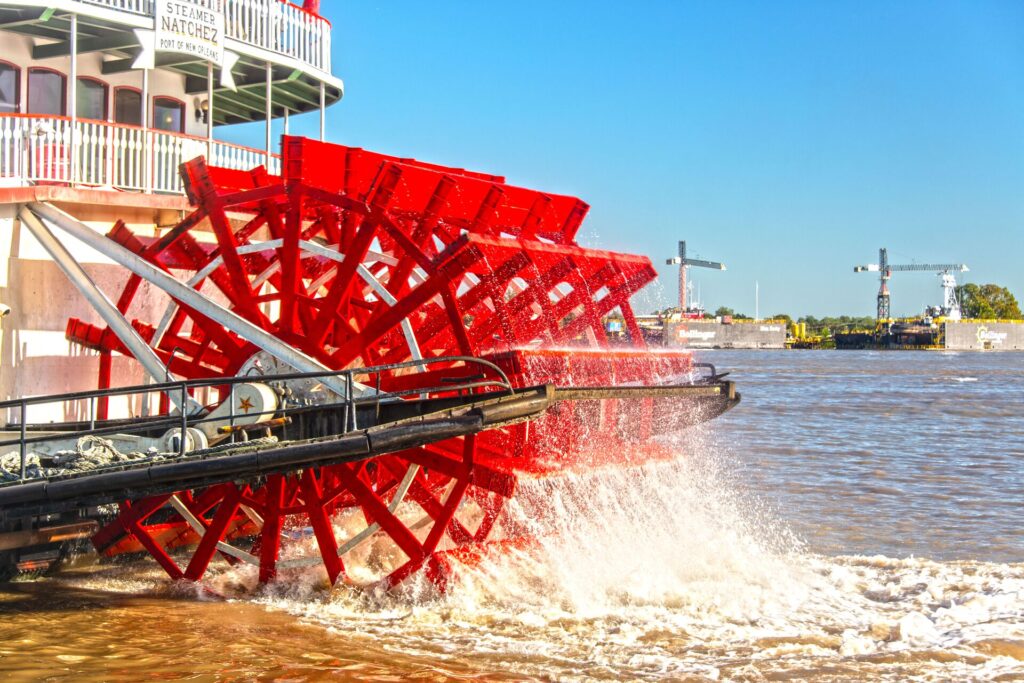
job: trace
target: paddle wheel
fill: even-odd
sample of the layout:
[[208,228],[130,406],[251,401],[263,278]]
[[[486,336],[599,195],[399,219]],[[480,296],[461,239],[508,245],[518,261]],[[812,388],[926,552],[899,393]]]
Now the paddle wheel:
[[[553,382],[593,388],[664,383],[694,371],[689,354],[647,350],[628,301],[656,275],[648,258],[580,247],[574,240],[589,207],[578,199],[510,186],[502,178],[293,137],[283,138],[283,177],[210,168],[200,158],[182,165],[182,176],[194,211],[155,238],[139,236],[118,222],[107,237],[141,260],[176,278],[198,296],[189,298],[168,290],[156,315],[147,281],[133,273],[115,304],[171,375],[186,379],[270,375],[283,372],[371,368],[411,361],[422,362],[360,374],[356,383],[297,380],[278,388],[283,403],[315,405],[330,396],[387,396],[424,390],[420,397],[446,397],[445,384],[505,377],[514,389]],[[620,400],[596,390],[560,404],[537,422],[519,422],[349,463],[316,467],[123,502],[117,517],[93,538],[97,549],[108,555],[145,550],[173,577],[201,581],[215,556],[252,565],[261,582],[302,566],[323,564],[329,581],[394,586],[421,569],[442,590],[452,557],[468,561],[491,543],[519,543],[522,539],[502,524],[502,510],[521,476],[543,476],[568,468],[623,464],[669,455],[649,443],[674,408],[670,401],[654,397]],[[71,319],[67,337],[100,353],[100,388],[109,386],[112,355],[130,352],[113,330]],[[193,411],[235,400],[223,386],[191,399]],[[622,316],[629,344],[609,340],[601,319],[615,311]],[[501,372],[458,360],[436,360],[456,356],[488,359]],[[106,420],[112,409],[101,397],[97,415]],[[231,410],[246,413],[252,406],[237,402]],[[158,412],[173,410],[165,397]],[[683,422],[710,418],[688,415]]]

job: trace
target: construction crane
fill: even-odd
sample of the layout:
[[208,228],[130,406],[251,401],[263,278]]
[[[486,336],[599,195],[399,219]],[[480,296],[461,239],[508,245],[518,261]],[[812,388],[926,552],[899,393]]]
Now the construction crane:
[[679,300],[680,314],[683,315],[689,310],[687,291],[687,271],[688,267],[700,267],[726,271],[725,265],[721,263],[698,259],[692,259],[687,257],[686,241],[679,241],[679,251],[677,256],[666,260],[666,265],[679,265]]
[[880,272],[880,286],[877,298],[877,319],[881,321],[890,320],[890,294],[888,286],[888,282],[893,272],[936,272],[941,273],[943,293],[943,302],[941,314],[947,318],[955,320],[960,319],[961,315],[960,306],[956,296],[956,280],[953,272],[965,272],[970,269],[964,264],[915,264],[893,265],[888,262],[887,249],[882,247],[879,251],[879,263],[853,267],[855,272]]

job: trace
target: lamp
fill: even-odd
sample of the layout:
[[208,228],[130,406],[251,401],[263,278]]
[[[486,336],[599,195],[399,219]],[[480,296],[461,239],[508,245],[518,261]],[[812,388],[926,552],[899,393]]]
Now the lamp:
[[196,122],[208,123],[209,119],[209,110],[210,104],[208,99],[204,99],[200,100],[197,96],[194,100],[194,104],[195,118]]

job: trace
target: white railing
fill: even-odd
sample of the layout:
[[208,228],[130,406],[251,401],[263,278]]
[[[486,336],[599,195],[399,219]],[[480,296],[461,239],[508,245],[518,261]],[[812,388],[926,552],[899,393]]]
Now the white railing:
[[[329,74],[331,67],[331,27],[327,20],[285,0],[191,0],[196,4],[225,13],[227,36],[253,46],[291,57]],[[85,3],[147,16],[155,16],[155,0],[80,0]]]
[[0,115],[0,185],[62,184],[169,193],[183,193],[179,170],[179,164],[199,156],[206,157],[210,165],[237,170],[248,170],[264,164],[271,175],[280,174],[280,157],[272,154],[268,160],[265,152],[228,143],[136,127],[89,120],[78,120],[74,128],[71,120],[62,116]]

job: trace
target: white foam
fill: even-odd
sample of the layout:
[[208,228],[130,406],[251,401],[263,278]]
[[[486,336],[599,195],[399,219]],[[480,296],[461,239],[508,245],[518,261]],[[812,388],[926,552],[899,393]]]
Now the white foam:
[[[482,667],[530,675],[582,677],[597,675],[628,678],[695,675],[715,677],[743,651],[759,672],[840,661],[855,662],[866,655],[960,650],[988,637],[1024,638],[1024,566],[978,563],[938,563],[916,558],[828,557],[806,553],[797,539],[760,505],[738,493],[728,480],[730,465],[706,454],[714,451],[692,432],[674,445],[689,456],[677,461],[523,484],[509,512],[539,539],[537,547],[494,555],[473,569],[460,567],[447,596],[436,596],[421,578],[396,595],[367,596],[342,590],[329,594],[318,592],[311,578],[305,588],[271,589],[259,601],[347,632],[353,630],[387,640],[403,652],[473,658]],[[923,656],[921,671],[947,664]]]
[[[764,506],[740,493],[730,480],[733,464],[713,455],[720,449],[693,430],[677,437],[672,445],[682,456],[676,461],[523,483],[507,513],[538,539],[537,546],[490,556],[473,569],[459,565],[448,594],[439,597],[422,577],[415,577],[391,595],[337,588],[327,592],[322,567],[285,573],[282,580],[245,598],[345,634],[355,648],[363,641],[428,661],[459,660],[483,671],[562,679],[696,677],[733,679],[842,664],[875,679],[890,670],[896,678],[972,679],[1019,671],[1023,663],[973,646],[987,639],[1024,640],[1024,565],[949,562],[869,556],[828,557],[810,553]],[[254,588],[253,569],[217,567],[214,586]],[[871,663],[891,653],[899,664]],[[292,547],[289,554],[311,549]]]

